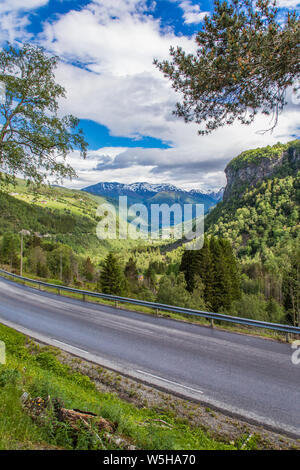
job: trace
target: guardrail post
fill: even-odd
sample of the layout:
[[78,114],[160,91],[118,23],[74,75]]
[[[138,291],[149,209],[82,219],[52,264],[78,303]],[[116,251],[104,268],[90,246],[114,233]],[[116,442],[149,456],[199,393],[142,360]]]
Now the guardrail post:
[[155,310],[155,314],[158,315],[159,313],[159,311],[157,307]]
[[214,328],[214,319],[212,319],[211,318],[210,323],[211,328]]
[[85,301],[86,299],[86,295],[84,294],[82,294],[82,300]]
[[115,301],[115,308],[118,308],[118,301]]
[[286,336],[286,342],[288,342],[289,344],[290,339],[290,335],[287,331]]
[[59,296],[60,294],[60,289],[58,287],[57,292]]

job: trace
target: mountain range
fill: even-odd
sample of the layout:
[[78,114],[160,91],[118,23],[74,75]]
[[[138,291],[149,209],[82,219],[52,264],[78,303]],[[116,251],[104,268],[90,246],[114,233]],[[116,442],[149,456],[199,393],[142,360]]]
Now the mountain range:
[[119,196],[127,196],[129,204],[142,203],[148,207],[152,204],[160,204],[165,203],[170,205],[177,203],[183,206],[185,204],[203,204],[205,213],[206,213],[220,201],[223,197],[224,187],[217,191],[206,191],[196,189],[186,190],[179,188],[171,184],[153,184],[145,182],[138,182],[130,184],[125,184],[117,182],[101,182],[82,189],[84,191],[96,195],[104,197],[114,204],[117,204]]

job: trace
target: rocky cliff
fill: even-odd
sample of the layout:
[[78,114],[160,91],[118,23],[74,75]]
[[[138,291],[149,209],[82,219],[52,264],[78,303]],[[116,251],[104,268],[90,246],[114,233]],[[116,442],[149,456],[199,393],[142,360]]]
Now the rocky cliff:
[[244,191],[246,187],[254,186],[263,179],[271,178],[276,176],[283,177],[295,174],[300,168],[300,140],[296,140],[285,144],[278,143],[277,145],[245,151],[231,161],[227,166],[225,170],[227,181],[223,199],[225,201],[232,197],[239,197]]

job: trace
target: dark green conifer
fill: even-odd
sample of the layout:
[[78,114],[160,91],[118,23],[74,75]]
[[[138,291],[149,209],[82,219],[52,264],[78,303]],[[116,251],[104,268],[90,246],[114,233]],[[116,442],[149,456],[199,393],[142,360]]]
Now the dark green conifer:
[[118,295],[122,296],[125,291],[125,278],[120,266],[114,254],[110,253],[106,258],[100,275],[99,286],[102,292],[106,294]]

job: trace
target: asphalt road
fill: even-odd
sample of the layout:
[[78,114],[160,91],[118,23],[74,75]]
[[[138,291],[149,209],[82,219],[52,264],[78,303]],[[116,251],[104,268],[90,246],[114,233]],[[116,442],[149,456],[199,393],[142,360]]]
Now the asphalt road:
[[269,340],[209,328],[157,317],[71,299],[43,292],[0,278],[0,322],[10,325],[32,336],[83,357],[126,374],[143,381],[187,397],[244,417],[249,420],[258,422],[300,437],[300,365],[294,365],[291,360],[292,349],[290,345]]

